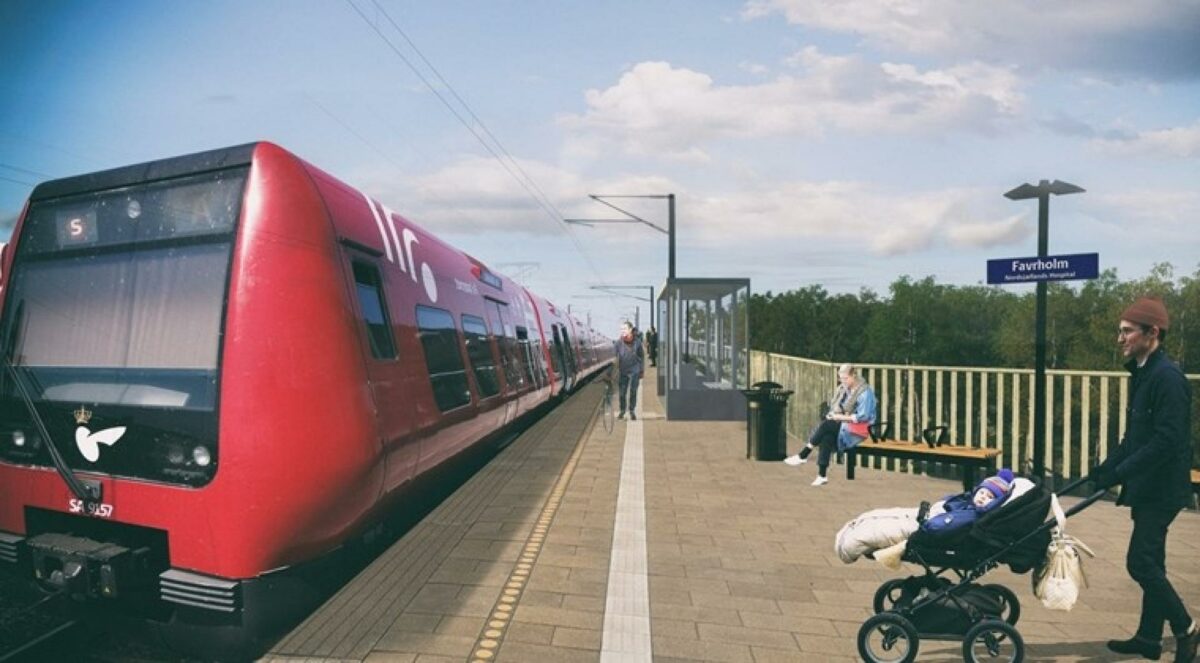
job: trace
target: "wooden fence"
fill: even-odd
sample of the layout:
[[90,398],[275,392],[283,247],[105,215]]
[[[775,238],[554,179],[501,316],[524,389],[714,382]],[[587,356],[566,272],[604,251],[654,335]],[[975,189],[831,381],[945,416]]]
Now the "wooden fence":
[[[878,398],[880,420],[891,422],[893,438],[919,441],[923,428],[947,425],[951,444],[1001,449],[1000,465],[1028,473],[1033,452],[1033,370],[972,367],[858,364],[861,374],[873,387]],[[1066,480],[1083,476],[1118,444],[1124,430],[1130,378],[1127,372],[1048,370],[1046,376],[1047,400],[1045,468]],[[804,439],[817,424],[820,404],[830,398],[837,383],[835,363],[755,351],[751,352],[751,381],[772,381],[796,392],[789,401],[788,432]],[[1191,374],[1187,376],[1193,387],[1193,443],[1200,438],[1200,375]]]

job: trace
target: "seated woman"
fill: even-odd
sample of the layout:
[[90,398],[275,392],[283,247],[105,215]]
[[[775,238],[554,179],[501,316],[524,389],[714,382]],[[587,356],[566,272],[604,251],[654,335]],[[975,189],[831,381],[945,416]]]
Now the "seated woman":
[[835,448],[839,451],[844,451],[857,445],[869,435],[868,428],[874,421],[877,404],[875,395],[869,384],[862,380],[855,367],[850,364],[842,364],[838,370],[839,384],[832,400],[833,405],[826,418],[812,434],[804,448],[797,454],[786,458],[784,462],[789,465],[798,465],[806,463],[814,448],[819,448],[818,463],[818,477],[813,481],[812,486],[820,486],[828,483],[827,472],[831,456]]

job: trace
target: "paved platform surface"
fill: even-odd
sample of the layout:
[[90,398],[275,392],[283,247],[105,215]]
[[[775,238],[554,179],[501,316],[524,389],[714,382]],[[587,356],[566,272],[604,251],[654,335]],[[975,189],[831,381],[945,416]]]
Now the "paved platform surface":
[[[860,467],[855,482],[844,480],[844,466],[833,466],[827,486],[811,487],[817,468],[746,460],[744,423],[665,422],[658,399],[646,393],[638,423],[620,421],[609,435],[597,423],[579,443],[579,426],[590,423],[603,389],[593,384],[536,425],[285,640],[271,653],[272,660],[353,660],[379,662],[493,661],[844,661],[856,660],[855,635],[870,611],[873,593],[884,580],[918,572],[917,566],[894,573],[867,559],[846,565],[833,553],[834,536],[844,523],[868,509],[918,504],[961,489],[957,481]],[[1102,502],[1071,519],[1068,530],[1092,547],[1099,557],[1084,561],[1090,583],[1072,612],[1047,611],[1031,594],[1030,577],[999,569],[986,577],[1014,589],[1022,603],[1021,631],[1030,661],[1119,661],[1103,647],[1105,639],[1131,636],[1140,611],[1140,591],[1124,572],[1124,553],[1131,527],[1128,510]],[[1167,563],[1173,583],[1195,615],[1200,615],[1200,514],[1187,510],[1171,527]],[[922,641],[918,661],[961,661],[959,644]],[[640,475],[631,469],[628,450],[641,446]],[[644,501],[640,511],[631,506],[639,480]],[[638,619],[644,599],[648,635]],[[645,578],[637,584],[639,554]]]

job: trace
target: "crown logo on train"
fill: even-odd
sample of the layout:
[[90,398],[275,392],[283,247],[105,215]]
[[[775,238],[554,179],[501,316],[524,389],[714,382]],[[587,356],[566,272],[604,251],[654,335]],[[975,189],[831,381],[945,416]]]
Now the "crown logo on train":
[[89,422],[93,414],[92,412],[88,410],[81,404],[80,408],[74,411],[74,417],[76,422],[81,425],[86,424]]

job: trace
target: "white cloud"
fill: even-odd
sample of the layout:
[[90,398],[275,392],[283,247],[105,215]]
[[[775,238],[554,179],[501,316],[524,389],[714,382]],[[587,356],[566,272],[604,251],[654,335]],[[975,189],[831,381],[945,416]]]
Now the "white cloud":
[[1119,155],[1139,155],[1180,158],[1193,158],[1200,157],[1200,120],[1189,126],[1139,132],[1135,136],[1103,139],[1093,141],[1100,149]]
[[[1117,193],[1099,194],[1086,203],[1097,217],[1109,220],[1115,227],[1122,228],[1126,235],[1159,235],[1158,241],[1168,241],[1169,234],[1187,232],[1186,237],[1195,242],[1196,235],[1193,230],[1200,217],[1200,192],[1192,190],[1161,189],[1138,187]],[[1185,236],[1179,235],[1181,241]]]
[[756,76],[765,76],[769,71],[768,67],[762,64],[758,63],[744,61],[739,63],[738,68]]
[[878,0],[748,0],[741,15],[750,20],[780,14],[791,24],[860,36],[873,45],[888,50],[961,59],[966,58],[1033,67],[1069,68],[1122,77],[1130,75],[1155,79],[1195,78],[1200,75],[1200,39],[1196,39],[1196,26],[1200,24],[1200,2],[1170,0],[1097,0],[1049,3],[1038,0],[1006,0],[1002,2],[962,2],[958,0],[906,0],[902,2],[882,2]]
[[[564,218],[613,218],[621,215],[587,198],[591,193],[652,194],[677,190],[679,186],[660,176],[617,175],[606,179],[581,177],[569,168],[530,159],[517,159],[520,170],[510,164],[518,176],[522,172],[532,180],[528,190],[495,159],[481,156],[464,156],[426,175],[396,177],[395,167],[383,165],[377,170],[361,172],[348,180],[357,182],[362,190],[408,219],[437,234],[488,233],[495,232],[543,235],[561,234],[564,226],[557,221],[559,213]],[[643,209],[637,202],[622,205],[636,214],[644,213],[648,216],[666,207],[659,201]]]
[[[393,167],[384,164],[378,170],[361,173],[352,180],[360,183],[363,190],[411,220],[436,233],[478,233],[501,230],[528,233],[558,232],[553,215],[537,202],[544,193],[547,208],[586,199],[586,186],[572,173],[538,161],[520,159],[515,163],[537,184],[528,191],[495,158],[466,156],[426,175],[397,177]],[[521,175],[516,166],[509,164],[515,174]]]
[[[770,245],[811,247],[814,241],[865,254],[901,255],[939,246],[981,247],[1023,240],[1028,229],[1017,219],[1001,216],[1003,201],[989,210],[976,210],[978,200],[994,198],[993,192],[956,188],[910,193],[893,191],[869,183],[849,181],[767,181],[752,175],[735,190],[715,193],[694,192],[681,183],[658,176],[626,174],[606,179],[584,179],[556,165],[521,159],[520,164],[552,206],[566,218],[616,218],[621,214],[588,199],[588,193],[635,194],[676,193],[680,232],[695,249]],[[394,208],[399,213],[438,234],[513,234],[559,236],[563,229],[495,160],[470,155],[425,176],[398,179],[391,171],[355,178],[369,194]],[[652,230],[598,225],[584,232],[589,243],[628,246],[654,241]],[[666,226],[666,207],[663,200],[613,199],[622,208],[660,226]]]
[[706,74],[664,62],[642,62],[632,67],[610,88],[585,92],[588,109],[584,114],[559,117],[560,125],[575,133],[571,149],[582,154],[615,144],[628,154],[700,159],[707,157],[700,145],[721,139],[820,134],[832,128],[860,132],[994,132],[1019,112],[1023,102],[1017,78],[1009,70],[976,63],[923,71],[910,64],[871,63],[858,56],[829,56],[810,46],[788,60],[797,71],[760,84],[721,86]]
[[771,185],[724,196],[689,198],[687,207],[689,241],[713,247],[746,244],[795,247],[824,243],[834,251],[883,256],[910,254],[945,246],[980,248],[1022,241],[1030,231],[1020,218],[1001,217],[996,208],[979,213],[971,210],[985,193],[966,189],[952,189],[900,194],[859,182],[793,182]]
[[984,223],[962,223],[948,229],[947,234],[950,243],[957,246],[975,248],[984,248],[1018,243],[1028,237],[1032,231],[1025,216],[1019,214],[1000,221]]

